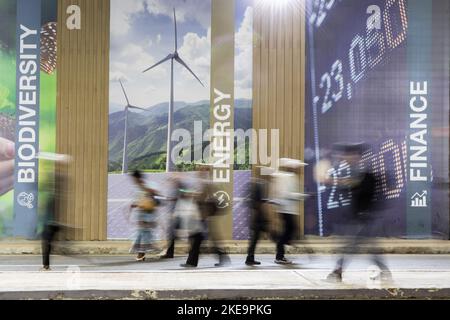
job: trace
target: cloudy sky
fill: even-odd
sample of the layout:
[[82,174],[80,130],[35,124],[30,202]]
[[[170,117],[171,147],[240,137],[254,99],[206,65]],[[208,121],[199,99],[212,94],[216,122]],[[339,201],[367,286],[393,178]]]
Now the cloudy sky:
[[[175,101],[195,102],[209,99],[210,65],[210,49],[211,1],[205,0],[111,0],[111,45],[110,68],[110,100],[111,112],[118,111],[118,106],[124,104],[124,99],[117,79],[122,79],[132,104],[145,107],[168,101],[170,90],[170,60],[143,74],[142,71],[174,51],[174,41],[173,7],[176,8],[178,32],[178,53],[205,85],[205,89],[193,78],[191,74],[176,62],[174,67]],[[236,0],[235,32],[236,52],[235,68],[236,98],[246,98],[251,99],[252,61],[252,9],[250,5],[251,0]]]

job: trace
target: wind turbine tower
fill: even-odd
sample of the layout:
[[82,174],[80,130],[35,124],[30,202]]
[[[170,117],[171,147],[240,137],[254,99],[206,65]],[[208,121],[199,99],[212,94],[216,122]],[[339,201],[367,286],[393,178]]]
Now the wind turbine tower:
[[126,103],[124,110],[125,117],[124,132],[124,140],[123,151],[122,170],[122,174],[126,174],[128,171],[128,157],[127,153],[128,141],[128,113],[129,109],[137,109],[145,111],[149,111],[147,110],[130,104],[130,103],[124,87],[121,81],[122,80],[119,80],[122,90],[126,100],[127,105]]
[[173,129],[174,102],[174,60],[180,64],[185,68],[197,79],[200,84],[204,87],[203,83],[200,80],[195,74],[182,59],[178,54],[177,35],[177,26],[175,9],[173,9],[174,23],[174,52],[168,54],[165,58],[151,66],[142,72],[144,73],[165,62],[170,60],[171,64],[170,89],[170,99],[168,117],[168,127],[167,142],[166,165],[166,172],[171,172],[175,170],[175,165],[171,158],[171,152],[173,148],[173,143],[171,140]]

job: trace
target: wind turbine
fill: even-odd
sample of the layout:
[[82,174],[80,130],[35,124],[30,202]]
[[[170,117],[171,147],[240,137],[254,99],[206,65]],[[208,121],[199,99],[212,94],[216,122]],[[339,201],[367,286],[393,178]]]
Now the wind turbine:
[[200,80],[195,74],[182,59],[178,54],[177,35],[177,26],[175,8],[173,9],[174,23],[174,39],[175,37],[174,46],[174,52],[167,55],[165,58],[151,66],[142,72],[144,73],[169,60],[171,61],[171,71],[170,94],[170,100],[168,116],[168,129],[167,142],[166,165],[166,172],[172,172],[175,168],[174,164],[171,160],[172,143],[171,138],[173,130],[174,99],[174,60],[176,61],[184,67],[197,79],[200,84],[204,87],[203,83]]
[[123,158],[122,165],[122,174],[123,174],[127,173],[128,169],[128,159],[127,155],[128,137],[127,131],[128,127],[128,110],[131,109],[136,109],[145,111],[149,111],[148,110],[135,106],[131,105],[130,103],[124,87],[120,79],[119,80],[120,84],[127,103],[124,110],[125,115],[124,134]]

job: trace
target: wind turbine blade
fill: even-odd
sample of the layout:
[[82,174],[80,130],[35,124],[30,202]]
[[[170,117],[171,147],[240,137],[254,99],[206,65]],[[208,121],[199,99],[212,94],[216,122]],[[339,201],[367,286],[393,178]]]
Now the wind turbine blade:
[[122,90],[127,102],[127,105],[130,105],[129,100],[127,96],[126,92],[122,83],[120,79],[119,78],[119,82],[121,86]]
[[177,56],[176,55],[175,60],[186,68],[199,82],[203,87],[204,87],[203,83],[201,81],[195,74],[179,56]]
[[143,108],[131,105],[127,106],[132,109],[137,109],[145,111],[149,111],[148,110]]
[[143,73],[144,73],[157,66],[174,57],[172,56],[174,55],[170,54],[169,55],[160,61],[143,71]]
[[177,42],[177,24],[176,17],[175,8],[173,8],[174,19],[175,35],[175,52],[177,52],[177,47],[178,49]]

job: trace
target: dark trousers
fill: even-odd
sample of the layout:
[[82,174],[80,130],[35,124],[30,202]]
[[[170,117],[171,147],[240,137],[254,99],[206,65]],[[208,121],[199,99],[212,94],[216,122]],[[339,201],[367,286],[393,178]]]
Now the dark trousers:
[[180,219],[178,218],[176,218],[174,222],[172,224],[170,228],[169,235],[169,245],[165,254],[165,255],[169,257],[173,257],[174,255],[175,244],[176,238],[176,231],[179,229],[180,225]]
[[227,254],[221,243],[222,238],[221,233],[221,226],[217,220],[217,217],[213,216],[214,217],[209,217],[209,221],[205,224],[208,226],[208,239],[211,243],[212,252],[218,256],[219,261],[218,265],[224,264],[230,262],[230,259]]
[[254,257],[257,244],[260,238],[261,234],[262,233],[267,231],[267,222],[264,218],[263,213],[261,210],[256,210],[253,212],[252,223],[250,230],[250,234],[249,245],[247,253],[247,261],[249,262],[254,261]]
[[228,263],[230,260],[229,256],[227,254],[224,249],[223,249],[216,243],[215,243],[212,248],[213,252],[217,255],[219,260],[219,264]]
[[[374,250],[376,249],[376,240],[368,236],[371,230],[376,223],[374,220],[370,220],[366,221],[362,220],[353,220],[348,223],[345,227],[345,233],[349,238],[346,243],[341,250],[341,255],[336,264],[335,271],[343,272],[342,271],[349,259],[345,255],[359,253],[362,245],[365,244]],[[373,252],[371,255],[371,261],[379,267],[383,271],[387,271],[389,270],[382,257]]]
[[59,229],[57,226],[50,225],[46,225],[43,232],[42,237],[42,250],[43,266],[50,266],[50,256],[52,247],[52,243],[55,236]]
[[168,257],[173,257],[174,255],[175,243],[175,239],[176,241],[175,237],[169,239],[170,243],[169,241],[169,248],[168,246],[166,253],[164,254]]
[[256,229],[251,230],[251,236],[249,241],[249,245],[247,255],[247,261],[254,261],[254,257],[257,243],[260,237],[262,230],[258,229],[254,228]]
[[279,237],[277,242],[277,246],[276,259],[283,259],[285,254],[285,250],[284,245],[289,244],[292,239],[294,233],[295,225],[294,215],[290,214],[282,213],[278,213],[282,215],[281,216],[283,223],[283,232]]
[[198,264],[199,257],[200,251],[200,247],[204,237],[202,233],[196,233],[194,234],[189,236],[189,240],[190,246],[189,254],[187,259],[186,264],[197,266]]

